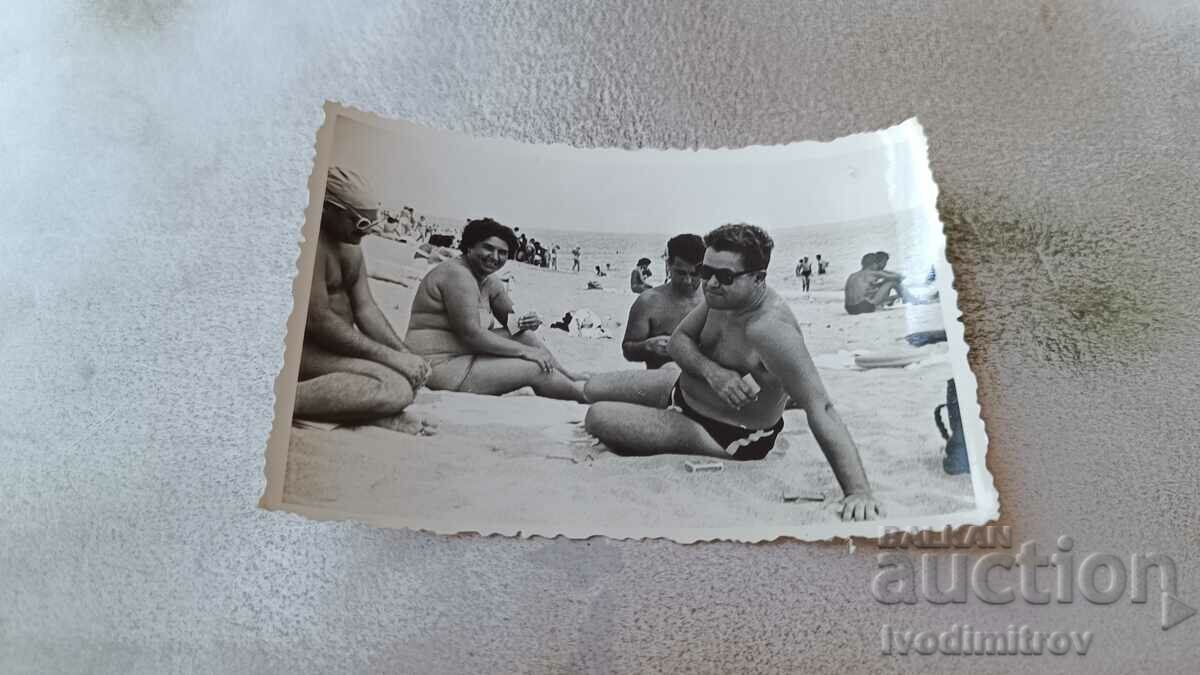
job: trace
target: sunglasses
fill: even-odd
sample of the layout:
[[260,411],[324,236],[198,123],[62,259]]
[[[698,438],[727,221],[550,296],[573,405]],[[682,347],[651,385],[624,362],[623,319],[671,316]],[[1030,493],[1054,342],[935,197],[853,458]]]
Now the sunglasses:
[[697,273],[702,280],[707,281],[715,276],[717,280],[720,284],[725,286],[730,285],[739,277],[744,275],[764,271],[761,269],[751,269],[738,272],[725,268],[716,268],[702,264],[697,269]]
[[369,219],[362,215],[351,207],[340,203],[333,199],[326,198],[326,202],[335,207],[348,212],[353,217],[357,218],[355,225],[355,229],[360,232],[366,232],[378,226],[382,221],[382,216],[378,217],[374,220]]

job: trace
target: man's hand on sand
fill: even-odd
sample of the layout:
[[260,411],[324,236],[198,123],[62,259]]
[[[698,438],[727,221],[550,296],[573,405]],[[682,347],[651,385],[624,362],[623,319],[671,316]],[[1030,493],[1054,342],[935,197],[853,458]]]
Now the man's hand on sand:
[[842,501],[842,508],[841,519],[851,521],[860,521],[871,520],[886,515],[882,504],[869,492],[848,494]]
[[749,384],[735,371],[723,368],[716,368],[707,380],[709,385],[728,405],[739,410],[755,398],[757,391]]
[[646,349],[652,353],[659,356],[669,356],[670,335],[658,336],[647,339],[645,342]]
[[536,331],[542,325],[542,321],[536,312],[528,312],[519,318],[517,323],[519,330],[523,330]]
[[387,365],[401,374],[408,380],[414,391],[424,385],[429,376],[431,369],[427,361],[423,358],[417,355],[409,353],[398,353]]
[[555,371],[554,358],[547,350],[530,347],[521,354],[520,358],[532,361],[538,364],[543,372],[549,373]]

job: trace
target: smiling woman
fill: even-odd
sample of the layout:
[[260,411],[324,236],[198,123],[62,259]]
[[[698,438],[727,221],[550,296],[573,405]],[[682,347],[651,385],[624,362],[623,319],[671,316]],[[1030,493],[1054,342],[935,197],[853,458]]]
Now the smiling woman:
[[426,275],[414,296],[406,342],[429,361],[432,371],[428,384],[429,388],[500,396],[529,385],[539,396],[584,402],[583,383],[563,367],[534,333],[542,323],[535,314],[519,316],[514,333],[507,328],[514,307],[504,284],[494,276],[506,263],[518,243],[511,229],[489,218],[469,221],[461,236],[461,256],[441,263]]

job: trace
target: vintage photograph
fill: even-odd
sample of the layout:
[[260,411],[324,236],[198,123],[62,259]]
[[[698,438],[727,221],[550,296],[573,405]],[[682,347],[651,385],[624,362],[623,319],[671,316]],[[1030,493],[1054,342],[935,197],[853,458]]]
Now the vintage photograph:
[[265,506],[319,519],[348,519],[440,533],[758,541],[784,536],[807,540],[878,535],[885,528],[980,524],[998,516],[998,502],[986,464],[986,439],[967,359],[923,130],[917,120],[832,141],[710,150],[581,148],[472,137],[329,105],[318,140],[284,365],[276,386],[276,416],[267,454]]

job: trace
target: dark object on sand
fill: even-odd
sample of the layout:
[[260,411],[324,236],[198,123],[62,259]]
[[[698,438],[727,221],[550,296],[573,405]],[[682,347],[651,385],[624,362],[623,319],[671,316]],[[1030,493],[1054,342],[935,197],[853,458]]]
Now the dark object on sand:
[[560,321],[551,323],[551,328],[561,330],[566,332],[570,332],[570,327],[573,317],[572,313],[567,312]]
[[934,330],[917,332],[905,336],[905,340],[911,345],[915,347],[919,347],[940,342],[947,342],[948,340],[945,330]]
[[[950,379],[947,384],[947,403],[936,406],[934,410],[934,421],[943,438],[947,441],[943,463],[943,468],[946,473],[952,475],[964,474],[969,472],[969,463],[954,380]],[[949,418],[950,430],[949,433],[942,421],[940,412],[945,407]]]
[[434,234],[429,236],[428,243],[435,247],[453,247],[455,237],[453,235],[441,234]]

